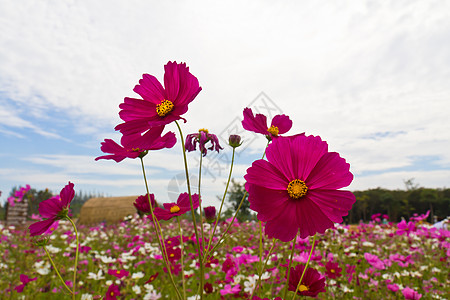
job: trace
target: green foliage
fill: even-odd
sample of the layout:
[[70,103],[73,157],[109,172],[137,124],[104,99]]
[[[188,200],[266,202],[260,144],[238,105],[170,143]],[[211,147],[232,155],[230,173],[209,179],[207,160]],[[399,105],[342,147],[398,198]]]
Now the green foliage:
[[238,208],[245,194],[245,198],[241,206],[237,215],[237,220],[241,221],[253,219],[250,208],[250,204],[248,200],[248,196],[246,192],[244,184],[237,182],[233,179],[231,179],[230,185],[228,190],[227,195],[226,201],[231,205],[224,213],[224,217],[233,217],[234,213]]

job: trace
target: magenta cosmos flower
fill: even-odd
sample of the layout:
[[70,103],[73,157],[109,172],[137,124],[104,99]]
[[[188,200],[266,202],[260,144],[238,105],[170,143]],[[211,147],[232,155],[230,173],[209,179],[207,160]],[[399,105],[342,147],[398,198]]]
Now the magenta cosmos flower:
[[57,196],[51,198],[47,200],[43,201],[39,204],[39,213],[45,220],[34,223],[29,226],[30,235],[33,236],[40,235],[46,232],[56,221],[67,217],[71,201],[73,200],[75,194],[74,189],[74,184],[70,182],[61,190],[59,197]]
[[290,130],[292,126],[292,122],[288,116],[284,115],[276,115],[272,120],[270,128],[267,124],[267,119],[265,115],[261,114],[257,114],[254,117],[252,110],[249,108],[245,108],[243,112],[244,118],[242,122],[243,128],[247,130],[265,135],[271,138],[279,136],[279,134],[283,134]]
[[137,198],[133,204],[137,210],[141,212],[146,214],[150,214],[151,212],[151,210],[149,202],[149,196],[151,202],[152,208],[155,208],[157,206],[154,194],[145,194],[147,195],[142,195]]
[[276,139],[266,148],[267,161],[262,159],[255,161],[244,176],[247,182],[245,186],[249,194],[250,208],[258,213],[257,217],[261,221],[266,222],[265,231],[269,238],[277,238],[284,242],[292,241],[300,230],[300,237],[305,238],[316,233],[324,233],[327,228],[334,228],[334,222],[339,223],[343,221],[341,217],[347,215],[356,198],[350,191],[337,190],[349,185],[354,177],[349,171],[349,164],[335,152],[328,152],[328,145],[319,137],[298,135],[290,137],[281,137]]
[[126,158],[136,158],[145,156],[149,150],[159,150],[165,148],[172,148],[176,142],[176,138],[174,132],[169,132],[162,136],[161,136],[164,126],[160,126],[152,128],[142,135],[139,133],[121,136],[121,145],[119,145],[111,139],[106,139],[101,144],[101,151],[105,153],[112,153],[109,155],[101,156],[96,158],[95,160],[106,159],[111,159],[120,162]]
[[[208,150],[214,150],[218,152],[224,149],[220,145],[217,136],[209,133],[208,129],[200,129],[198,133],[188,134],[186,137],[185,148],[187,149],[185,150],[190,152],[196,150],[198,144],[201,152],[203,156],[206,156]],[[211,147],[207,148],[205,145],[210,142]]]
[[[305,273],[304,277],[303,277],[301,282],[297,293],[304,296],[316,297],[320,292],[325,292],[325,277],[320,274],[316,269],[308,268]],[[302,265],[297,265],[295,268],[291,268],[289,282],[288,290],[296,292],[300,279],[305,267]]]
[[[168,220],[174,217],[182,215],[187,212],[191,210],[189,197],[189,193],[182,193],[178,198],[176,203],[163,203],[164,209],[157,207],[154,210],[154,214],[158,220]],[[192,194],[193,209],[196,210],[199,206],[199,198],[198,194]]]
[[115,130],[120,130],[123,134],[142,133],[154,126],[164,125],[180,119],[184,119],[180,116],[187,112],[189,103],[192,102],[201,90],[197,78],[190,73],[188,68],[185,63],[168,62],[165,66],[164,83],[164,88],[154,75],[144,74],[138,85],[135,86],[134,91],[144,99],[125,98],[123,103],[118,106],[122,109],[119,114],[120,118],[126,122],[116,126]]

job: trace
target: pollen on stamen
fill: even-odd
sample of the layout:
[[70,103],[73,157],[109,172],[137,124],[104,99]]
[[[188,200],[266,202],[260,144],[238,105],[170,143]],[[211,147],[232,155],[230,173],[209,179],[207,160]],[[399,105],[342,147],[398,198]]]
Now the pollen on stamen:
[[176,213],[180,211],[180,210],[179,206],[175,205],[170,208],[170,213]]
[[296,180],[293,180],[288,184],[287,191],[290,197],[297,199],[302,197],[307,194],[308,188],[305,183],[305,182],[299,179],[294,179]]
[[274,126],[272,125],[271,127],[266,130],[270,133],[270,134],[274,136],[278,136],[279,130],[280,129],[276,126]]
[[301,292],[307,291],[310,289],[308,287],[302,284],[302,286],[301,284],[298,290]]
[[160,102],[162,103],[156,105],[156,111],[159,116],[162,117],[166,116],[166,115],[172,111],[174,107],[173,103],[169,100],[164,100]]

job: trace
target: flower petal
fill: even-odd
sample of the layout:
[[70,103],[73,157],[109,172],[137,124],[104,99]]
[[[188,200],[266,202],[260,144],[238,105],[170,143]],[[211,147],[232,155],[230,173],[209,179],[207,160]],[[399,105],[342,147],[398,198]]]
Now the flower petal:
[[143,74],[143,78],[139,81],[139,85],[135,85],[134,91],[140,95],[143,99],[152,103],[156,105],[160,103],[165,99],[165,93],[164,89],[159,81],[154,76],[147,74]]
[[70,204],[70,203],[74,197],[75,194],[74,189],[74,184],[70,182],[61,190],[60,195],[60,196],[62,207],[64,207],[68,208]]
[[59,197],[53,197],[39,203],[39,208],[38,210],[40,214],[43,218],[54,218],[62,209],[62,202],[57,198]]
[[51,218],[46,220],[45,220],[34,223],[29,226],[30,237],[31,236],[33,236],[40,235],[46,232],[51,226],[55,221],[55,219]]
[[253,184],[261,186],[270,189],[282,190],[286,190],[289,183],[289,179],[274,166],[270,163],[261,159],[254,162],[251,167],[247,169],[247,173],[244,177],[247,182]]
[[260,133],[266,135],[268,134],[267,129],[268,129],[266,116],[261,114],[256,114],[256,116],[253,116],[253,111],[249,108],[245,108],[243,112],[244,120],[243,118],[242,124],[244,129],[258,133]]
[[336,223],[340,223],[343,221],[342,216],[346,216],[356,200],[355,195],[349,191],[333,190],[310,190],[305,197],[316,204],[325,215],[332,221]]
[[353,180],[353,175],[349,171],[350,165],[342,158],[335,152],[333,152],[324,154],[309,175],[305,183],[311,189],[337,189],[348,186]]
[[283,114],[284,115],[277,115],[272,119],[271,126],[274,126],[278,128],[278,134],[283,134],[287,132],[291,129],[292,125],[292,122],[288,116]]
[[265,222],[271,220],[275,218],[282,213],[285,208],[286,204],[290,199],[286,191],[282,191],[270,189],[246,182],[245,187],[248,192],[249,196],[248,200],[250,203],[250,208],[258,213],[258,219]]

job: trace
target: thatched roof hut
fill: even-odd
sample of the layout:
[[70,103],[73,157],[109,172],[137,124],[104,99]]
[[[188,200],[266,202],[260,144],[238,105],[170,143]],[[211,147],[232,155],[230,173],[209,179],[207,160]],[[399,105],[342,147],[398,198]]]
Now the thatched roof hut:
[[87,200],[81,208],[80,215],[78,222],[80,224],[93,224],[103,222],[112,223],[117,222],[123,220],[126,216],[135,214],[137,211],[133,204],[138,196],[128,196],[124,197],[114,197],[92,198]]

